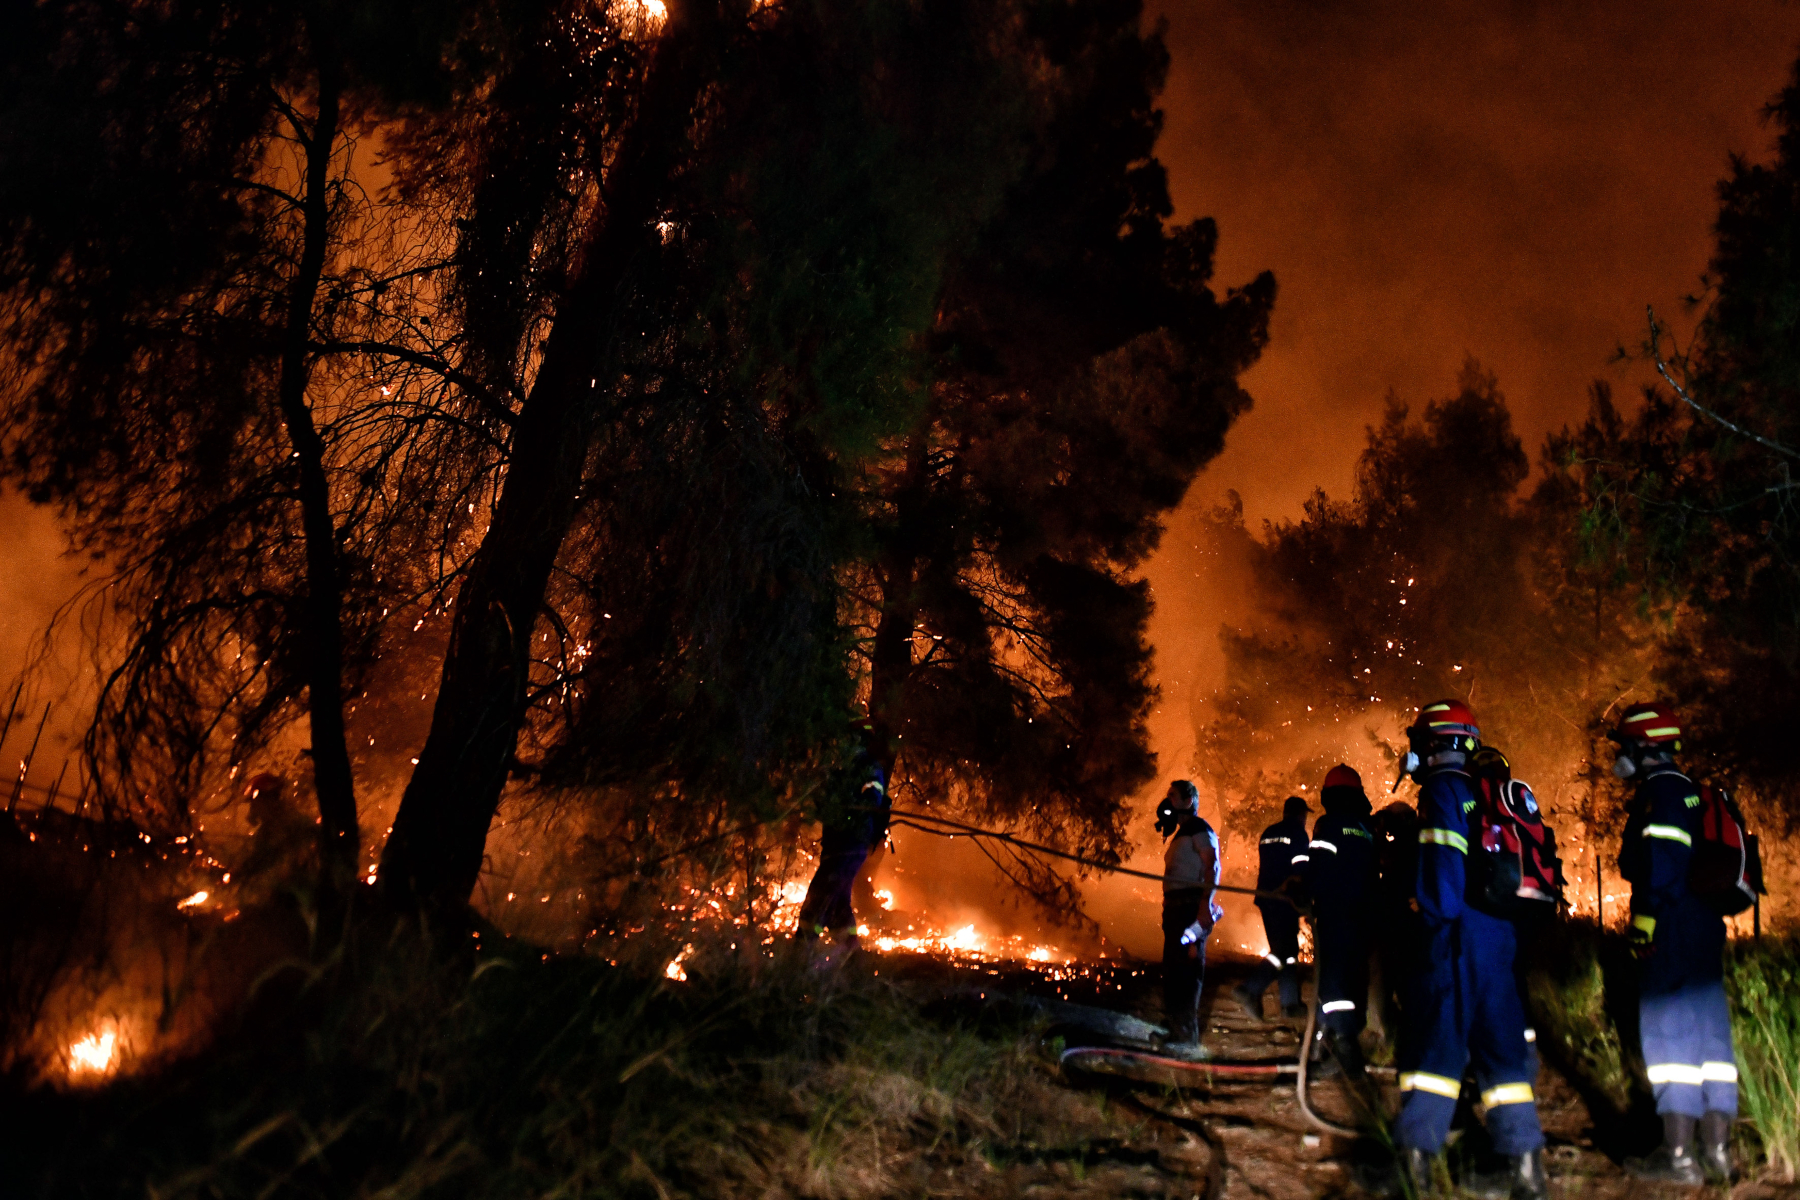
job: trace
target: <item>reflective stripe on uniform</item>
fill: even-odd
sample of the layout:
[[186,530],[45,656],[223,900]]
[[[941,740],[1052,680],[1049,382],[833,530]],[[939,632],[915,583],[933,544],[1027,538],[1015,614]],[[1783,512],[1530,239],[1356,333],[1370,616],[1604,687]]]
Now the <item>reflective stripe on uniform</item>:
[[1526,1027],[1524,1031],[1524,1040],[1528,1043],[1534,1044],[1537,1039],[1537,1035],[1535,1029],[1531,1027]]
[[1282,965],[1281,960],[1277,955],[1270,953],[1263,956],[1270,965],[1279,969]]
[[1448,829],[1429,827],[1420,830],[1419,838],[1420,844],[1436,844],[1448,846],[1466,854],[1468,850],[1468,843],[1465,836]]
[[1269,837],[1261,839],[1260,845],[1283,844],[1291,844],[1291,839],[1287,837]]
[[1705,1082],[1728,1082],[1734,1084],[1738,1082],[1738,1072],[1734,1063],[1713,1061],[1702,1063],[1701,1072]]
[[1438,1075],[1422,1072],[1408,1072],[1400,1074],[1399,1085],[1401,1091],[1419,1090],[1447,1097],[1454,1100],[1460,1096],[1461,1090],[1460,1081]]
[[1654,837],[1674,841],[1691,847],[1691,837],[1686,831],[1676,826],[1654,824],[1645,826],[1643,833],[1644,837]]
[[1319,1010],[1326,1014],[1342,1011],[1350,1011],[1356,1008],[1355,1002],[1350,1000],[1337,1000],[1324,1003]]
[[1334,843],[1324,840],[1315,838],[1310,843],[1309,848],[1319,848],[1332,851],[1335,854],[1338,849]]
[[1532,1085],[1520,1082],[1497,1085],[1488,1089],[1482,1093],[1482,1103],[1490,1108],[1508,1104],[1525,1103],[1534,1103],[1534,1096]]
[[1305,854],[1295,854],[1290,861],[1294,863],[1310,861],[1310,856]]
[[1294,956],[1289,956],[1285,961],[1287,965],[1295,965],[1298,959]]
[[1648,1079],[1653,1084],[1688,1084],[1698,1086],[1705,1082],[1705,1073],[1702,1067],[1676,1063],[1648,1064],[1647,1071]]

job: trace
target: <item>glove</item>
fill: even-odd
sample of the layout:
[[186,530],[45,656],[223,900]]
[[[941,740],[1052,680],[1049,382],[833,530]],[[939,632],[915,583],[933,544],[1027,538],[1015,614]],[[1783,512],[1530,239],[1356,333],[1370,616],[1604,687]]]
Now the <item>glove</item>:
[[1654,953],[1653,939],[1656,923],[1655,919],[1646,915],[1638,915],[1633,917],[1629,930],[1630,945],[1634,956],[1640,959],[1648,957]]
[[1184,929],[1179,938],[1180,945],[1190,946],[1201,940],[1207,936],[1208,929],[1197,921]]

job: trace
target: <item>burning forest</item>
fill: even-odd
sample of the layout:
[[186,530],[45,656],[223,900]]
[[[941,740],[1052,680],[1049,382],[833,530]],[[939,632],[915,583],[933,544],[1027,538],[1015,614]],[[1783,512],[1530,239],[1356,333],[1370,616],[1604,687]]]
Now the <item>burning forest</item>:
[[[1274,197],[1241,230],[1205,212],[1240,195],[1237,161],[1190,159],[1193,75],[1251,19],[1209,13],[1216,39],[1128,0],[711,0],[258,6],[31,3],[0,21],[0,538],[13,565],[0,760],[15,770],[0,838],[0,1084],[10,1100],[0,1175],[18,1196],[1417,1195],[1439,1186],[1526,1200],[1710,1179],[1745,1197],[1792,1195],[1800,1165],[1800,873],[1795,862],[1800,610],[1791,470],[1800,453],[1793,318],[1800,192],[1800,68],[1774,58],[1767,153],[1708,143],[1708,219],[1688,231],[1707,275],[1686,309],[1643,295],[1573,394],[1510,385],[1508,345],[1484,346],[1422,391],[1399,346],[1313,416],[1367,424],[1316,445],[1286,411],[1297,353],[1320,354],[1317,288],[1258,239],[1289,217]],[[1476,993],[1511,997],[1444,1054],[1433,963],[1456,961]],[[1305,68],[1327,13],[1273,13],[1284,97],[1328,86]],[[1680,924],[1708,892],[1659,857],[1735,850],[1732,902]],[[1658,980],[1698,952],[1705,1003],[1667,1010]],[[1658,1031],[1716,1018],[1727,1049],[1667,1049]],[[1286,508],[1244,498],[1252,477],[1308,497]]]

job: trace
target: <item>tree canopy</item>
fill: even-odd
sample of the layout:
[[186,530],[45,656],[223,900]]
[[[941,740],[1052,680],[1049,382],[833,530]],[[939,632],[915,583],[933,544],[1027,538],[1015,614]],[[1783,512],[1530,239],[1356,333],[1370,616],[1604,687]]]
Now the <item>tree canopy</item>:
[[[397,902],[461,907],[479,875],[488,828],[508,786],[612,799],[677,834],[795,810],[837,762],[853,699],[866,697],[927,785],[966,758],[971,797],[1113,849],[1122,801],[1147,773],[1145,595],[1128,574],[1246,399],[1235,382],[1264,339],[1273,281],[1214,297],[1211,223],[1165,229],[1170,206],[1154,150],[1164,53],[1133,3],[1105,0],[620,3],[575,9],[556,3],[438,6],[426,21],[404,4],[243,8],[232,3],[37,7],[24,16],[1,112],[0,291],[5,327],[5,470],[106,566],[84,635],[106,681],[87,748],[93,773],[118,811],[176,826],[264,748],[297,729],[308,752],[328,879],[341,887],[358,864],[360,752],[348,746],[346,714],[397,660],[438,679],[429,725],[379,864],[383,887]],[[926,629],[950,642],[939,657],[893,650]]]

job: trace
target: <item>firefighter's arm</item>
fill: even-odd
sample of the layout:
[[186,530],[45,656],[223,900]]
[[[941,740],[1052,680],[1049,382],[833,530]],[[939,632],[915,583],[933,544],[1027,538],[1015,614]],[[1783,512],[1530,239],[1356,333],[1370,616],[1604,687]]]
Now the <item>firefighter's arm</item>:
[[1419,858],[1417,895],[1421,913],[1430,921],[1441,924],[1457,920],[1463,912],[1467,852],[1469,848],[1467,819],[1461,808],[1461,792],[1446,785],[1426,787],[1420,806]]
[[1652,802],[1647,819],[1638,835],[1643,841],[1641,851],[1648,875],[1641,886],[1634,886],[1631,905],[1633,916],[1631,934],[1634,942],[1648,943],[1654,936],[1657,921],[1679,895],[1684,886],[1692,853],[1692,837],[1687,798],[1695,794],[1690,786],[1664,789]]
[[1338,832],[1324,817],[1315,826],[1307,850],[1310,860],[1303,878],[1309,894],[1315,899],[1329,903],[1338,893],[1337,881],[1341,873],[1340,861],[1342,854]]

